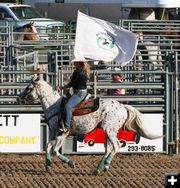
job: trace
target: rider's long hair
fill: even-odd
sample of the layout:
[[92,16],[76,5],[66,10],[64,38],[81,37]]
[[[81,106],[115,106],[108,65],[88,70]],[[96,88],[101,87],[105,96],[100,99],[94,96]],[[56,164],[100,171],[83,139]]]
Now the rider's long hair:
[[89,64],[85,61],[75,61],[79,64],[79,68],[80,66],[84,71],[88,79],[90,79],[90,68]]
[[84,61],[83,64],[83,70],[84,70],[86,75],[89,80],[90,78],[90,67],[88,63]]

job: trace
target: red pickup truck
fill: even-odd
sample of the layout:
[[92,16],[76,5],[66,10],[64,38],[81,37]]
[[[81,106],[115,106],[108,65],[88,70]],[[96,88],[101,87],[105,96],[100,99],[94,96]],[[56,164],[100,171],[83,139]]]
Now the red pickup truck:
[[[92,146],[96,143],[104,143],[105,141],[105,136],[104,132],[102,128],[97,128],[92,131],[86,134],[85,133],[84,139],[84,143],[88,143],[89,146]],[[140,140],[140,136],[135,132],[131,130],[125,130],[121,128],[120,127],[118,134],[117,132],[117,136],[119,140],[122,144],[122,147],[125,147],[126,145],[127,141],[136,142],[134,143],[138,144]]]

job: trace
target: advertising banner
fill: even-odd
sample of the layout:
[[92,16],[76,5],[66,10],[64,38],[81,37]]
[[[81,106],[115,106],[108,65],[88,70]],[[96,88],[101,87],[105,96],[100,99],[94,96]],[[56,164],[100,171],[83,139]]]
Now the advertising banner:
[[[120,130],[118,134],[117,135],[119,141],[123,143],[124,143],[124,147],[120,148],[119,152],[135,153],[140,152],[144,153],[145,152],[163,152],[163,137],[156,139],[151,140],[144,138],[132,131],[128,131]],[[81,142],[77,141],[77,152],[86,152],[90,153],[91,152],[96,153],[101,152],[105,152],[104,144],[105,138],[105,137],[104,133],[102,129],[96,130],[95,130],[89,134],[87,133],[84,137],[84,138],[83,142]],[[145,128],[149,133],[162,136],[163,134],[163,114],[142,114],[143,120],[143,125]]]
[[21,153],[28,152],[40,152],[40,114],[0,114],[0,152]]

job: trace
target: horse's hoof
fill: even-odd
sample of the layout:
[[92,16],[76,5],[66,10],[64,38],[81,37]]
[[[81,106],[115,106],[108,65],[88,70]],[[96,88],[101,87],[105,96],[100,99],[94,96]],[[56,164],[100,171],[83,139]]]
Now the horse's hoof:
[[46,158],[45,162],[46,166],[51,166],[52,162],[50,159]]
[[51,172],[51,166],[47,165],[44,167],[46,168],[46,172],[49,173]]
[[75,168],[75,162],[71,160],[68,162],[68,164],[71,168]]
[[105,172],[109,170],[109,166],[105,166],[104,170]]
[[99,175],[100,173],[100,171],[96,169],[95,169],[92,174],[93,175]]

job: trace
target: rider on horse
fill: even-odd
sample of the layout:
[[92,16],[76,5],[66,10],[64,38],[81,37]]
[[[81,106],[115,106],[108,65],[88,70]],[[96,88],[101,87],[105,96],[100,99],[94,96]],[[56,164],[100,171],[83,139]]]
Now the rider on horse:
[[[70,130],[72,115],[72,108],[78,104],[84,99],[87,94],[87,81],[89,80],[90,76],[90,69],[89,64],[88,64],[86,59],[84,58],[76,58],[71,61],[74,63],[75,69],[70,79],[70,82],[64,86],[57,86],[57,89],[58,91],[64,89],[73,87],[73,94],[68,101],[65,106],[65,116],[64,127],[62,130],[62,132],[67,132]],[[62,123],[60,119],[60,124]]]

